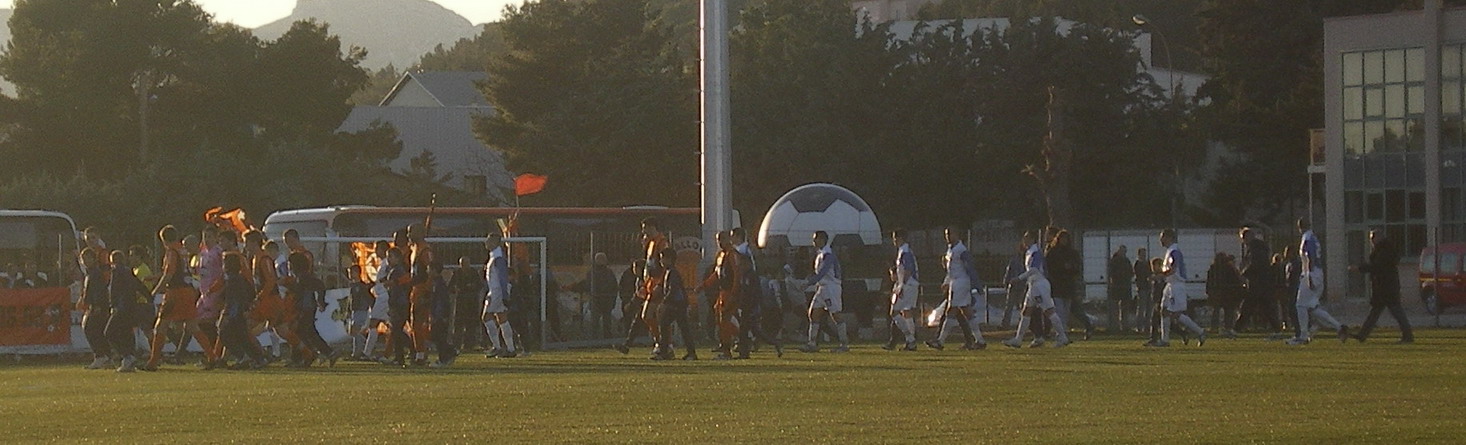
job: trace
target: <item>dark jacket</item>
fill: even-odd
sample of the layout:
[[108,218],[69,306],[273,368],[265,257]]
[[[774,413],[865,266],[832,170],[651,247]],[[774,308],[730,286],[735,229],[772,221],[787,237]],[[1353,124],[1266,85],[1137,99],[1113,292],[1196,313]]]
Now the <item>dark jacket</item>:
[[1078,293],[1077,287],[1082,265],[1077,251],[1072,246],[1054,246],[1046,252],[1047,269],[1051,283],[1052,297],[1058,299],[1074,299]]
[[1374,306],[1382,306],[1400,303],[1400,280],[1398,266],[1400,256],[1393,242],[1388,239],[1381,239],[1373,247],[1366,262],[1358,267],[1361,272],[1369,275],[1371,290],[1370,304]]
[[256,295],[256,290],[251,282],[238,274],[233,272],[226,272],[222,294],[224,305],[223,315],[226,320],[241,321],[245,319],[247,314],[254,306]]
[[132,272],[129,268],[121,266],[115,266],[111,275],[111,280],[106,288],[110,305],[113,311],[138,313],[147,306],[151,304],[151,296],[148,289]]
[[1134,272],[1132,265],[1127,257],[1118,254],[1112,256],[1109,262],[1108,268],[1109,298],[1112,300],[1128,300],[1132,298],[1131,292],[1134,279]]
[[1271,262],[1271,252],[1266,242],[1253,238],[1243,245],[1242,253],[1238,260],[1238,268],[1250,288],[1257,289],[1271,289],[1276,286],[1276,271]]
[[1148,258],[1137,258],[1132,267],[1133,273],[1133,278],[1135,282],[1137,296],[1148,298],[1150,294],[1152,285],[1151,277],[1152,272]]
[[607,265],[595,265],[590,270],[585,279],[573,285],[570,290],[589,295],[595,312],[600,313],[610,313],[618,292],[618,284],[615,274]]
[[1228,305],[1236,302],[1241,296],[1243,289],[1243,283],[1242,278],[1237,269],[1232,264],[1218,261],[1208,269],[1206,288],[1208,299],[1212,304]]

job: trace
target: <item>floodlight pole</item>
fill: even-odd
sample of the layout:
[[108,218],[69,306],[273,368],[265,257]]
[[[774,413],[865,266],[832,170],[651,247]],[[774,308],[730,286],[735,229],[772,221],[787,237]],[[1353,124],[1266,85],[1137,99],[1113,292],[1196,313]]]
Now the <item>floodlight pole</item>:
[[733,213],[731,203],[731,150],[728,59],[728,13],[726,0],[700,0],[700,17],[701,47],[700,56],[701,148],[702,234],[704,260],[709,261],[716,248],[712,248],[714,233],[733,228]]

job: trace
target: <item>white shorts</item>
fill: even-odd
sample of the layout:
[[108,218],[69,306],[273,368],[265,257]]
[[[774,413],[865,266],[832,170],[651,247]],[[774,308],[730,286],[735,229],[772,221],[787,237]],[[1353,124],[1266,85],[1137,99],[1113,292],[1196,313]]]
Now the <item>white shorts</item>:
[[[1322,269],[1314,269],[1301,274],[1296,303],[1296,307],[1313,308],[1319,306],[1321,297],[1324,290],[1324,277]],[[1310,281],[1314,286],[1311,290],[1309,285]]]
[[377,284],[370,290],[375,298],[374,303],[369,313],[369,318],[379,320],[389,320],[389,298],[385,286],[381,284]]
[[1163,289],[1162,296],[1162,306],[1166,311],[1175,312],[1183,312],[1187,310],[1188,297],[1186,291],[1185,284],[1180,282],[1168,282]]
[[1055,304],[1051,294],[1051,283],[1045,278],[1039,278],[1037,279],[1029,280],[1028,287],[1023,306],[1024,310],[1033,309],[1051,310],[1055,308]]
[[915,309],[918,297],[919,287],[915,281],[908,281],[908,282],[894,289],[892,297],[892,305],[891,307],[892,313],[896,313]]
[[818,284],[814,296],[810,304],[810,309],[824,309],[832,313],[836,313],[841,312],[843,308],[842,304],[841,285],[835,284]]
[[955,308],[963,308],[971,306],[972,298],[972,289],[970,281],[959,280],[949,283],[948,292],[948,297],[950,300],[949,306]]
[[484,308],[484,314],[508,313],[507,305],[505,304],[504,297],[500,295],[491,295],[486,297]]

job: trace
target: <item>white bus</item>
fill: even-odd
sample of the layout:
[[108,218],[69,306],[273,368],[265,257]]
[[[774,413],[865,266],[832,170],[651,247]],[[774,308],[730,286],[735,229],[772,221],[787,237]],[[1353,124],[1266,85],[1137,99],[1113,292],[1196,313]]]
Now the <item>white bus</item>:
[[72,219],[64,213],[36,210],[0,210],[0,285],[0,327],[0,353],[11,354],[55,353],[74,351],[73,345],[81,345],[79,325],[75,327],[71,309],[77,297],[76,286],[72,285],[80,274],[76,259],[79,246],[78,232]]

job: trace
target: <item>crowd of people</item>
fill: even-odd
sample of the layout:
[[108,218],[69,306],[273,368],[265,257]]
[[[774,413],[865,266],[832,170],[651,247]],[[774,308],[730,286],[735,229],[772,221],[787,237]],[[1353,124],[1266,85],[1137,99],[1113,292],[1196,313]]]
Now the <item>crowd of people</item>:
[[[77,256],[82,270],[82,328],[95,356],[88,369],[156,370],[165,362],[167,345],[180,352],[196,342],[202,352],[201,368],[257,369],[282,360],[287,367],[334,366],[338,360],[375,362],[391,366],[451,367],[461,352],[481,345],[488,358],[512,358],[526,353],[510,295],[516,281],[502,232],[487,235],[481,276],[470,258],[459,258],[456,271],[446,272],[426,239],[426,227],[416,223],[371,246],[370,256],[346,269],[349,347],[332,347],[317,330],[317,317],[327,308],[326,285],[316,274],[316,261],[294,230],[286,230],[277,243],[260,232],[211,227],[193,237],[166,225],[157,234],[163,248],[160,271],[152,272],[144,249],[109,250],[91,228],[82,234],[87,247]],[[622,311],[620,325],[609,315],[592,318],[597,331],[625,330],[625,339],[614,347],[625,355],[644,337],[652,339],[652,360],[672,360],[681,347],[683,360],[698,360],[695,330],[698,294],[709,294],[709,326],[715,331],[715,360],[746,359],[764,343],[782,357],[786,340],[784,313],[793,305],[803,305],[808,327],[800,352],[818,352],[823,337],[836,343],[831,352],[848,352],[851,337],[843,320],[842,269],[827,232],[814,232],[812,273],[806,278],[777,280],[762,279],[743,229],[717,233],[718,254],[702,277],[684,276],[677,253],[652,217],[641,223],[642,252],[619,278],[606,266],[605,254],[597,254],[585,280],[564,288],[592,294],[596,313]],[[1364,341],[1385,309],[1397,319],[1405,343],[1414,339],[1399,302],[1398,251],[1380,232],[1372,232],[1369,260],[1349,269],[1372,277],[1372,310],[1364,325],[1354,334],[1320,305],[1324,284],[1320,242],[1303,219],[1298,221],[1299,243],[1275,255],[1252,227],[1240,229],[1241,256],[1218,253],[1207,273],[1206,300],[1221,335],[1234,339],[1248,325],[1271,334],[1268,338],[1299,346],[1311,342],[1311,322],[1336,331],[1339,339]],[[890,287],[888,350],[916,351],[921,324],[936,329],[924,345],[941,351],[952,333],[961,330],[964,351],[988,347],[979,323],[985,287],[959,229],[946,229],[940,305],[924,324],[917,309],[922,277],[904,229],[889,232],[896,253],[889,271]],[[1030,347],[1071,345],[1068,322],[1077,319],[1086,340],[1097,331],[1080,298],[1082,260],[1069,231],[1050,228],[1024,232],[1021,248],[1003,277],[1011,298],[1022,296],[1015,333],[1001,344],[1013,348]],[[1175,231],[1169,228],[1159,234],[1165,253],[1152,259],[1143,247],[1132,262],[1124,245],[1110,257],[1107,271],[1110,329],[1149,334],[1148,347],[1170,347],[1173,333],[1203,346],[1208,335],[1197,323],[1188,290],[1186,261]],[[137,335],[147,339],[147,348],[137,348]],[[18,272],[9,277],[46,278]]]

